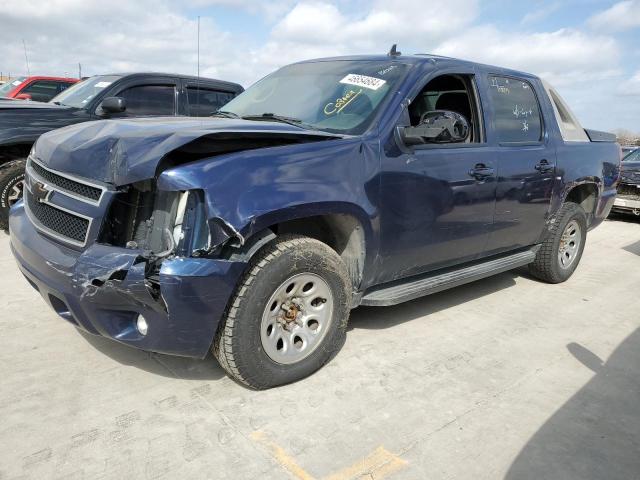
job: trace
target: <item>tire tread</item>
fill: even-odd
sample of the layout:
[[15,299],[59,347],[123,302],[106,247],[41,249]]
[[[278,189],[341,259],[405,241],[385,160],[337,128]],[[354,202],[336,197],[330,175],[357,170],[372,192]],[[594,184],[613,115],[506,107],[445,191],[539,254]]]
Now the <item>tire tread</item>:
[[[278,237],[259,251],[250,262],[249,267],[239,281],[234,294],[224,315],[221,325],[216,334],[213,344],[212,352],[223,369],[233,378],[242,384],[252,388],[263,388],[262,382],[258,382],[243,373],[245,370],[234,354],[235,336],[235,327],[239,319],[238,315],[244,302],[249,288],[268,265],[279,257],[290,253],[293,249],[314,248],[326,249],[327,253],[336,255],[334,251],[325,244],[313,238],[292,234],[286,234]],[[345,328],[348,319],[345,317],[339,328]],[[347,278],[346,269],[341,274]],[[265,379],[265,383],[270,384],[269,379]]]
[[[537,253],[536,258],[529,266],[529,272],[534,276],[539,279],[549,283],[560,283],[568,279],[558,275],[556,267],[557,261],[556,242],[571,217],[581,214],[584,218],[584,213],[578,204],[571,202],[566,202],[559,210],[555,217],[555,221],[551,226],[549,233]],[[586,231],[583,241],[583,249],[586,238]]]

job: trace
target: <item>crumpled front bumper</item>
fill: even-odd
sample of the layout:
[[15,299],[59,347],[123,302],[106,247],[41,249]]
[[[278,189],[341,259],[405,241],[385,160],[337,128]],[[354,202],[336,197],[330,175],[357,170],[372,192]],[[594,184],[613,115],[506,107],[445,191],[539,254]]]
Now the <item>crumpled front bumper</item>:
[[[167,259],[162,263],[159,278],[159,294],[151,289],[145,277],[146,261],[142,255],[143,251],[95,244],[83,251],[68,248],[39,233],[33,226],[20,203],[12,208],[10,218],[11,248],[21,270],[31,285],[39,291],[45,301],[63,318],[89,333],[107,337],[140,349],[170,354],[202,358],[207,354],[220,321],[240,275],[246,266],[246,262],[210,259],[184,258]],[[148,333],[144,336],[137,331],[136,322],[138,315],[144,315],[148,325]]]
[[637,212],[640,211],[640,183],[622,182],[618,186],[618,193],[614,205],[614,210],[627,212],[628,211],[633,211]]

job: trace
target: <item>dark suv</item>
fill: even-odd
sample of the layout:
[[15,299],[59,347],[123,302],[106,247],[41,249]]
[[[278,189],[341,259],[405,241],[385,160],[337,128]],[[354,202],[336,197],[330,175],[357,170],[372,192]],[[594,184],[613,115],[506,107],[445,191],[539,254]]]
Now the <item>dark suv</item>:
[[[389,306],[526,265],[533,275],[552,284],[567,281],[579,264],[589,231],[603,222],[615,201],[621,154],[615,135],[584,129],[555,90],[535,75],[436,56],[398,56],[394,47],[388,56],[341,57],[291,64],[261,80],[207,119],[172,118],[101,121],[72,126],[41,136],[28,159],[24,201],[10,209],[11,248],[25,277],[59,316],[79,328],[144,350],[202,358],[211,350],[228,374],[252,388],[266,388],[302,379],[328,362],[344,343],[350,310],[360,305]],[[408,342],[400,348],[426,348]]]
[[181,75],[157,73],[131,73],[94,76],[70,87],[46,103],[11,101],[0,102],[0,228],[6,228],[9,209],[22,195],[26,159],[36,139],[45,132],[69,125],[91,120],[155,116],[209,116],[244,90],[237,83]]

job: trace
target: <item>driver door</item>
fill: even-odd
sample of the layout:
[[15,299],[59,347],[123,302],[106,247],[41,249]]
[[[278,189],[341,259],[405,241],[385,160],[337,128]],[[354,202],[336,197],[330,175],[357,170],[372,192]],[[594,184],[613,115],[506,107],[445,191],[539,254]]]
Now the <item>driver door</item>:
[[494,155],[488,151],[483,131],[483,118],[473,74],[453,73],[429,79],[409,106],[400,126],[416,125],[425,112],[436,110],[456,111],[467,119],[471,133],[466,143],[428,144],[407,147],[397,140],[383,151],[382,160],[380,208],[381,238],[379,282],[389,281],[478,259],[485,250],[493,222],[496,192],[495,162]]

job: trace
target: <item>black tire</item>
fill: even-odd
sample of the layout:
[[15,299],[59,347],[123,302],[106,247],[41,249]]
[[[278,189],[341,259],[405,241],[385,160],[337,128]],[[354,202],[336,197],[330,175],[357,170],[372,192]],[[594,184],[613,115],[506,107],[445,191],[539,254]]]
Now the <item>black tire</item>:
[[[529,265],[529,270],[532,275],[540,279],[549,283],[560,283],[565,281],[571,277],[580,262],[586,241],[587,231],[587,221],[585,212],[578,204],[571,202],[567,202],[561,208],[556,216],[556,220],[552,226],[548,236],[537,253],[535,261]],[[565,230],[569,224],[574,221],[580,226],[580,243],[575,253],[575,257],[568,267],[563,267],[559,259],[560,247]]]
[[[8,227],[9,212],[11,205],[16,202],[12,198],[15,193],[14,187],[19,186],[24,182],[26,163],[26,159],[18,159],[6,163],[0,166],[0,229],[6,230]],[[20,193],[20,198],[23,196]]]
[[[345,265],[335,251],[320,241],[299,235],[283,235],[269,242],[255,255],[237,286],[216,336],[212,349],[214,355],[229,375],[243,384],[255,389],[264,389],[293,382],[308,376],[326,364],[344,344],[351,300],[351,284]],[[315,348],[308,356],[293,364],[276,363],[266,352],[261,339],[262,318],[268,301],[281,284],[296,274],[314,274],[321,277],[330,288],[334,304],[330,322],[326,332]]]

